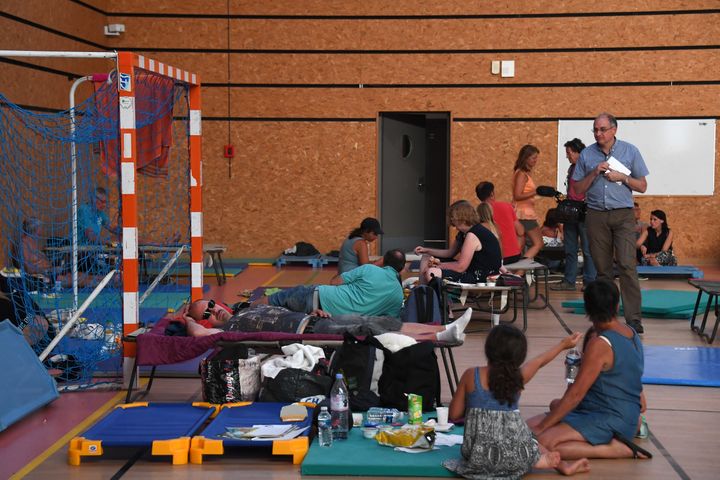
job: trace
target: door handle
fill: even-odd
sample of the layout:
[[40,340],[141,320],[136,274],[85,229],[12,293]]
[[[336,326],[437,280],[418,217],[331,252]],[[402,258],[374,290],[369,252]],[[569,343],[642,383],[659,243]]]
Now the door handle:
[[418,191],[422,191],[421,192],[425,190],[425,177],[420,177],[418,178],[417,187]]

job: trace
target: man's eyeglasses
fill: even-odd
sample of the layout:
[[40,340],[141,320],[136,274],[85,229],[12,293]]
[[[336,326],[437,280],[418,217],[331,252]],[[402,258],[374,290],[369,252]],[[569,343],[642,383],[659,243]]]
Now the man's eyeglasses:
[[203,320],[207,320],[213,314],[213,310],[216,305],[215,301],[211,299],[208,303],[206,310],[203,312],[202,317]]
[[603,134],[610,130],[611,130],[616,127],[606,127],[594,128],[591,130],[593,134],[594,133],[603,133]]

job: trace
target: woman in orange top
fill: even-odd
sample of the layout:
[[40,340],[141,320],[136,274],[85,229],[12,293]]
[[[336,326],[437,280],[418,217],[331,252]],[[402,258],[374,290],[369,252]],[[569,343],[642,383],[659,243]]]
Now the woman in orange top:
[[525,229],[525,237],[531,241],[531,245],[523,255],[527,258],[533,258],[541,249],[543,245],[542,237],[537,214],[535,210],[534,199],[536,195],[536,186],[530,175],[537,162],[539,154],[539,149],[533,145],[528,144],[523,146],[520,150],[514,167],[513,180],[513,203],[519,220]]

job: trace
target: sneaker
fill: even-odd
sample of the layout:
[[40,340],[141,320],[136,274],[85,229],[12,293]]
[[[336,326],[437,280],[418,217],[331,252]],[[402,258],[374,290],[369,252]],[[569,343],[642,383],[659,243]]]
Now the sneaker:
[[644,334],[644,329],[642,323],[639,321],[631,321],[633,322],[628,322],[627,325],[634,329],[638,334]]
[[576,287],[575,284],[572,284],[566,281],[563,281],[558,284],[551,285],[549,288],[552,290],[557,291],[576,291]]

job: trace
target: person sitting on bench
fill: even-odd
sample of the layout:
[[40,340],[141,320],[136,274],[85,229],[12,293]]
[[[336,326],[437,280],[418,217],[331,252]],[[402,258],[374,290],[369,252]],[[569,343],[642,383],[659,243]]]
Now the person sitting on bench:
[[472,309],[468,308],[460,318],[447,325],[404,323],[398,318],[390,316],[370,316],[355,314],[342,314],[331,316],[326,312],[320,310],[309,313],[295,312],[282,307],[258,304],[241,310],[234,315],[224,306],[212,300],[199,300],[180,309],[181,321],[185,322],[188,335],[196,337],[211,335],[225,331],[232,332],[259,332],[312,333],[341,335],[347,332],[356,336],[377,335],[390,332],[397,332],[418,340],[457,343],[462,342],[465,336],[464,331],[472,315]]
[[381,261],[371,262],[369,256],[370,244],[377,240],[378,236],[383,234],[383,231],[378,220],[369,216],[362,221],[359,228],[355,228],[342,243],[339,253],[338,268],[338,273],[341,274],[354,269],[362,265],[370,263],[382,266]]
[[[21,244],[21,261],[23,269],[27,274],[36,275],[41,275],[45,281],[54,283],[55,281],[60,282],[63,287],[68,287],[72,285],[72,277],[67,268],[56,268],[44,252],[41,246],[40,222],[37,218],[31,217],[23,222],[23,230]],[[93,284],[94,277],[84,272],[78,272],[78,286],[83,287]]]
[[637,246],[640,251],[641,255],[640,261],[641,265],[660,266],[673,266],[677,265],[677,261],[673,251],[673,233],[668,225],[667,217],[664,211],[660,210],[652,210],[650,217],[650,224],[641,234],[637,241]]
[[418,246],[414,250],[417,255],[422,254],[420,269],[420,282],[427,284],[434,277],[441,278],[457,282],[473,284],[486,281],[488,276],[500,273],[502,265],[502,255],[499,241],[492,232],[480,224],[478,214],[475,208],[467,200],[460,200],[450,206],[448,214],[449,223],[457,229],[458,233],[455,240],[449,249],[434,249]]

